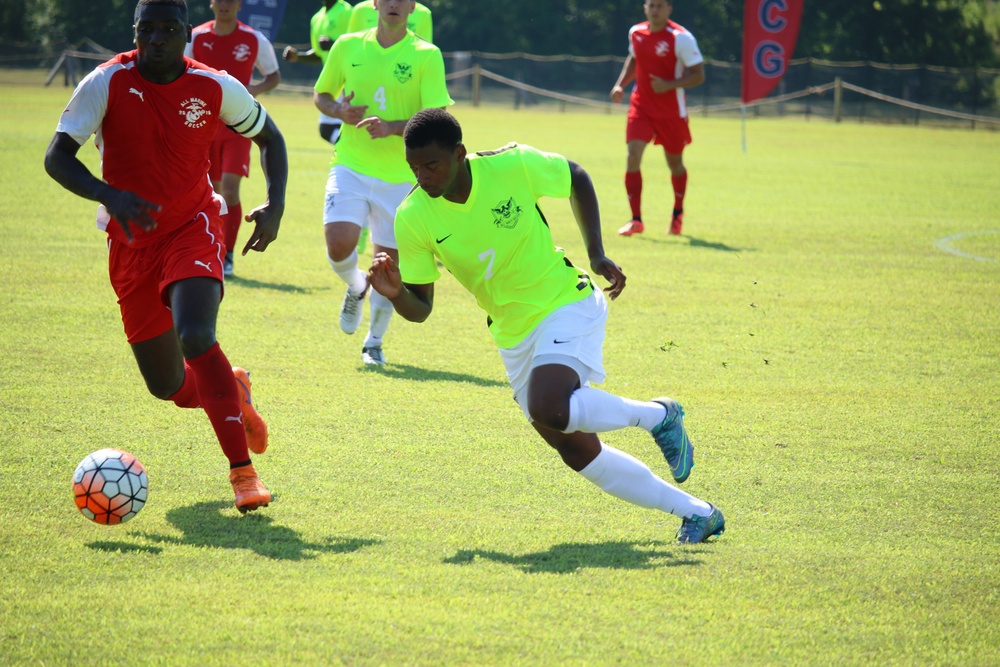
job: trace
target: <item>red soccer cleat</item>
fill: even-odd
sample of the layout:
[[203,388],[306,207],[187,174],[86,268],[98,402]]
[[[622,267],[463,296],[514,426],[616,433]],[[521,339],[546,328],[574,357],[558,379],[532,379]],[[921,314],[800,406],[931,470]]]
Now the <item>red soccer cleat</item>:
[[672,235],[681,235],[682,231],[683,217],[683,212],[677,212],[673,215],[672,219],[669,232]]

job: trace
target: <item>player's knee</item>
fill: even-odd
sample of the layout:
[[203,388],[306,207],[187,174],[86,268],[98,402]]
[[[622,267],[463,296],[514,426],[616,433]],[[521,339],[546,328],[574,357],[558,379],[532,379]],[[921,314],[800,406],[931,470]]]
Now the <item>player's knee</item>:
[[569,417],[569,399],[558,399],[542,394],[532,393],[528,398],[528,410],[531,420],[547,428],[557,431],[564,431],[568,425]]
[[199,356],[210,349],[215,343],[215,333],[213,329],[201,326],[187,326],[183,327],[177,327],[177,333],[182,353],[187,360]]

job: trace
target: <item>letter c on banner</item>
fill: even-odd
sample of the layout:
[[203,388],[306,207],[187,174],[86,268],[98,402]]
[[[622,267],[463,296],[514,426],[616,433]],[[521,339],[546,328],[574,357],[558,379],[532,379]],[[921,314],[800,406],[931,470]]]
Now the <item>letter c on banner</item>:
[[778,43],[771,41],[763,41],[755,49],[753,55],[753,62],[755,70],[762,76],[769,78],[781,77],[784,73],[785,67],[783,47]]
[[788,22],[781,14],[789,9],[786,0],[764,0],[760,5],[758,18],[760,25],[767,31],[773,33],[779,32],[785,28]]

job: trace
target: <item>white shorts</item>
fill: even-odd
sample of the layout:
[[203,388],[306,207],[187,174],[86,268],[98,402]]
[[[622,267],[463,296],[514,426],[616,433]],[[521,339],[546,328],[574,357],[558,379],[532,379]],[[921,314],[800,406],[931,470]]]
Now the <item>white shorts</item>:
[[546,317],[526,338],[513,348],[499,350],[516,401],[530,422],[528,408],[528,388],[531,372],[536,367],[549,364],[558,364],[573,368],[580,377],[581,386],[604,382],[605,376],[603,365],[603,345],[607,315],[607,302],[601,290],[595,287],[591,295],[577,302],[561,307]]
[[396,209],[413,187],[413,183],[387,183],[377,178],[363,175],[341,165],[331,167],[326,187],[324,215],[324,224],[335,222],[349,222],[370,230],[371,239],[374,244],[393,249],[397,248],[393,226]]

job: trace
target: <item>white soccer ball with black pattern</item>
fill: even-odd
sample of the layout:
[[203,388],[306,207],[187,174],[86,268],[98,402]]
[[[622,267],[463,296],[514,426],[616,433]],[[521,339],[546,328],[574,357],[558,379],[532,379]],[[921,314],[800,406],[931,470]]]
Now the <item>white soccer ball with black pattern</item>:
[[76,468],[73,478],[73,490],[77,507],[84,516],[98,524],[117,524],[127,522],[140,511],[146,502],[148,490],[148,478],[142,463],[130,453],[117,449],[107,448],[96,451],[84,458]]

